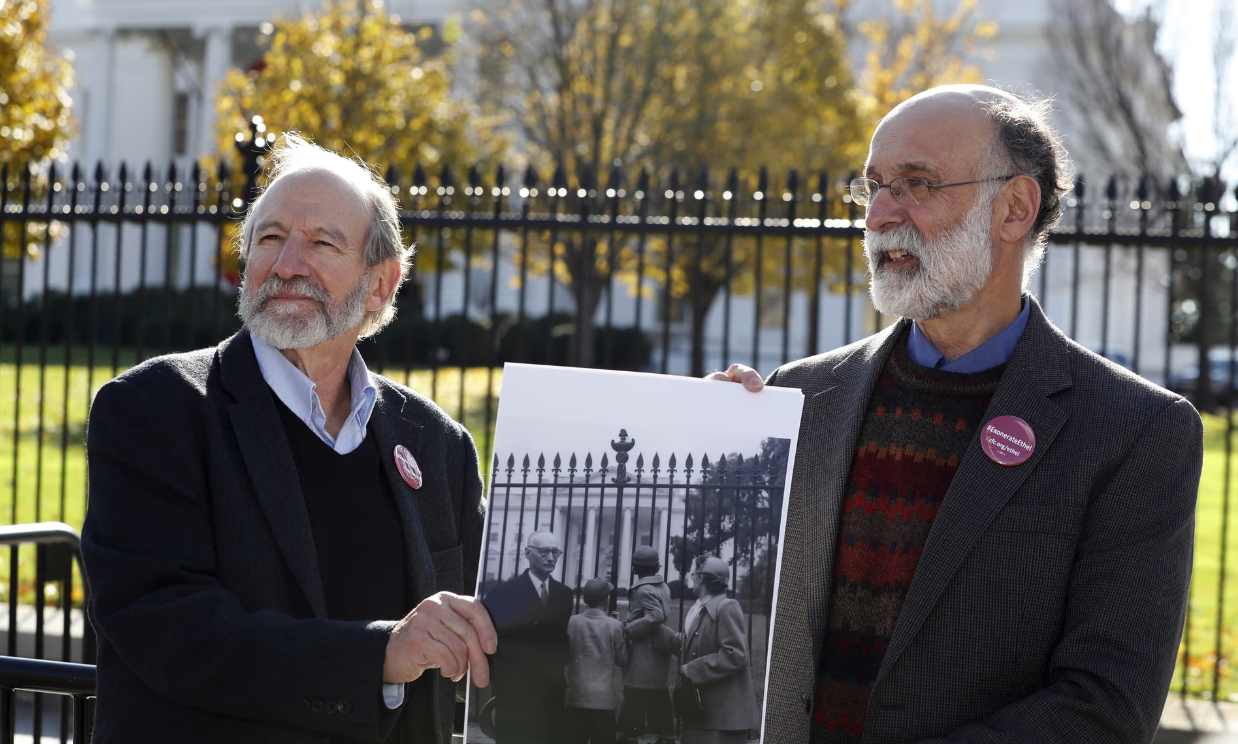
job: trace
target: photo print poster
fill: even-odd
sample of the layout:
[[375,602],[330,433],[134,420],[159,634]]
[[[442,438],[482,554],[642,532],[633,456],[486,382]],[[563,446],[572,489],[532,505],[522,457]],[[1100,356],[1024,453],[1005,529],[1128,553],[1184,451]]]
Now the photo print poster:
[[495,623],[499,638],[488,688],[468,687],[465,741],[469,744],[564,744],[581,741],[651,744],[675,740],[744,742],[760,740],[784,524],[803,399],[800,390],[771,387],[756,395],[737,384],[663,375],[506,364],[492,458],[487,464],[488,507],[477,591]]

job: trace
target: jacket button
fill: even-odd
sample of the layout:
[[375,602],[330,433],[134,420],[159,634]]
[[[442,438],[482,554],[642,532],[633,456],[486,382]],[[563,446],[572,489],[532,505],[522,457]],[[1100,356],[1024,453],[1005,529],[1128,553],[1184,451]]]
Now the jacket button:
[[349,714],[352,708],[350,701],[340,701],[338,704],[338,712],[343,715]]
[[805,693],[801,693],[801,697],[804,708],[804,712],[807,714],[811,714],[812,710],[812,704],[811,699],[809,695]]
[[302,698],[298,700],[298,709],[303,712],[308,712],[310,708],[310,701],[306,698]]
[[338,706],[335,701],[327,701],[325,705],[325,711],[327,715],[333,715],[337,712]]
[[315,714],[322,714],[324,707],[323,701],[315,699],[311,704],[311,712]]

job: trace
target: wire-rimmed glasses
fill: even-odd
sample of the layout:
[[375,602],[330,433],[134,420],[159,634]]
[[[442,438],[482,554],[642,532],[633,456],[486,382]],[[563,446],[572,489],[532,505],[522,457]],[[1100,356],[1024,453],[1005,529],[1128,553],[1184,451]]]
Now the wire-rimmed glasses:
[[1017,174],[1007,176],[948,183],[931,183],[926,179],[918,177],[900,177],[892,179],[889,183],[882,183],[870,178],[860,177],[853,179],[849,185],[852,201],[859,206],[867,206],[871,203],[882,188],[889,188],[896,201],[906,206],[915,206],[921,204],[929,198],[934,189],[978,183],[1009,180]]

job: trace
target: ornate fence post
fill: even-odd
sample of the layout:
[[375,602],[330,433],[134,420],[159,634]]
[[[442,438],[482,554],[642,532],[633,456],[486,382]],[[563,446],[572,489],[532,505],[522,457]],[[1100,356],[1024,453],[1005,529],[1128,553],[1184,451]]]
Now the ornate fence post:
[[617,588],[611,595],[609,608],[612,613],[617,609],[617,602],[619,582],[619,568],[621,560],[620,552],[624,547],[621,542],[622,537],[624,485],[630,481],[630,477],[626,474],[626,463],[629,457],[628,453],[635,447],[635,439],[628,440],[626,429],[620,429],[618,442],[612,440],[611,447],[615,452],[616,473],[612,481],[617,485],[613,545],[610,572],[610,583]]

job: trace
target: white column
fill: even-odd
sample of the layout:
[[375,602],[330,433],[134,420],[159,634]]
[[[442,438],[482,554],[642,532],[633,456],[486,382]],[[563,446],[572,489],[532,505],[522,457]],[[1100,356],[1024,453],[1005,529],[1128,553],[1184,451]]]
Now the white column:
[[584,574],[583,579],[586,581],[596,575],[597,568],[595,559],[597,538],[596,531],[596,520],[597,507],[589,507],[586,522],[583,526],[586,532],[584,564]]
[[[657,512],[658,525],[656,534],[658,540],[654,546],[662,558],[666,559],[665,552],[667,545],[668,511],[664,508],[659,508]],[[669,579],[669,568],[665,564],[662,569],[664,578]]]
[[88,117],[86,124],[86,143],[83,161],[89,163],[87,171],[93,179],[95,162],[102,160],[110,165],[112,122],[116,49],[116,34],[114,29],[104,29],[94,39],[92,57],[94,67],[90,89]]
[[206,39],[202,92],[203,98],[200,102],[196,153],[198,157],[214,153],[216,149],[215,128],[216,123],[215,96],[232,62],[232,28],[227,26],[205,28],[199,32]]
[[621,544],[618,548],[619,552],[617,556],[619,568],[618,585],[627,585],[631,572],[631,556],[633,549],[633,509],[628,507],[623,510],[622,538]]

